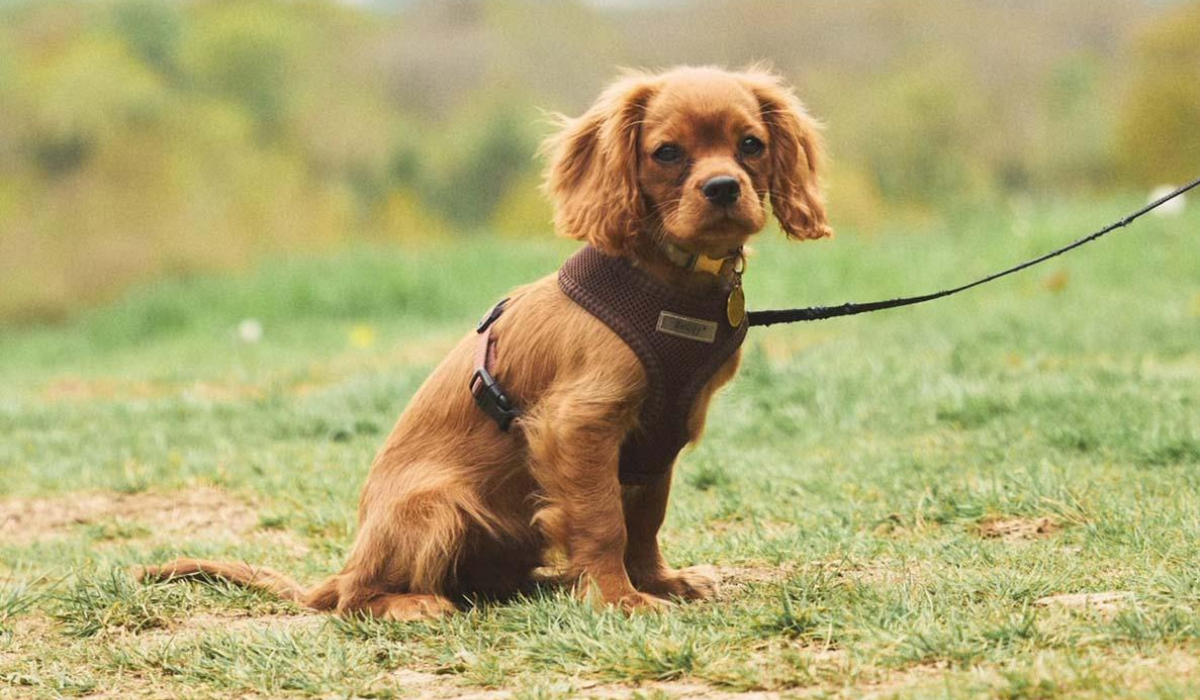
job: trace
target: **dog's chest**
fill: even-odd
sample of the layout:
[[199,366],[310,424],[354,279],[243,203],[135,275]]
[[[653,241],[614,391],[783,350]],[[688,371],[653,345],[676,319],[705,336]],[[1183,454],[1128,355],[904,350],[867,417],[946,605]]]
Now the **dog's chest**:
[[564,293],[618,335],[638,357],[645,370],[648,384],[637,431],[621,445],[620,476],[622,483],[648,483],[664,475],[689,439],[688,418],[700,391],[741,346],[748,328],[744,319],[736,327],[727,322],[726,294],[688,295],[671,288],[619,257],[608,256],[587,245],[564,263],[557,278]]

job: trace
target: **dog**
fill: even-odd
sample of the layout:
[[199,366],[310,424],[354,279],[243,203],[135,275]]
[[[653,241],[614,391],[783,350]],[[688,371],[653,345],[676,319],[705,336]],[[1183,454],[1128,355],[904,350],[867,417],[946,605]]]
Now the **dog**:
[[[818,125],[778,76],[757,66],[737,73],[709,67],[683,67],[656,73],[630,72],[620,77],[577,119],[560,118],[558,131],[542,145],[549,162],[543,189],[554,203],[556,233],[585,242],[586,261],[513,291],[480,328],[460,341],[417,391],[374,460],[361,495],[356,539],[343,570],[309,590],[279,572],[243,564],[182,559],[136,572],[143,581],[212,576],[271,592],[309,608],[403,620],[446,615],[476,595],[501,598],[526,589],[537,571],[555,554],[579,597],[628,611],[662,608],[673,600],[711,597],[718,583],[712,567],[670,568],[656,539],[666,511],[675,453],[700,438],[711,398],[736,373],[745,326],[740,287],[745,242],[765,227],[768,207],[789,239],[816,239],[831,235],[822,194],[822,145]],[[630,309],[656,294],[686,305],[697,299],[719,302],[727,318],[694,318],[653,307],[647,317],[657,328],[621,331],[623,312],[585,307],[589,271]],[[724,349],[693,382],[689,393],[663,383],[682,361],[647,350],[647,341],[688,353],[722,339]],[[659,407],[653,423],[680,433],[670,440],[646,432],[650,403]],[[656,466],[646,475],[639,460],[652,453]]]

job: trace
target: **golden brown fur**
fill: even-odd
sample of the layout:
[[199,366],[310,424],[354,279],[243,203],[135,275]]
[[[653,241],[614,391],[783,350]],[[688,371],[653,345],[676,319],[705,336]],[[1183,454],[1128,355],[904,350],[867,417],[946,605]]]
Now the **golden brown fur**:
[[[358,533],[344,569],[309,592],[282,574],[241,564],[183,559],[141,571],[144,579],[217,575],[319,609],[405,619],[448,613],[464,595],[506,595],[523,588],[550,548],[560,550],[581,595],[629,610],[662,605],[667,597],[699,598],[714,591],[716,580],[704,567],[676,571],[667,565],[656,543],[669,495],[670,477],[644,487],[621,486],[617,473],[619,447],[637,420],[647,381],[640,361],[616,334],[565,296],[552,276],[513,291],[508,309],[495,324],[497,374],[526,413],[505,433],[474,405],[467,387],[479,338],[472,332],[462,339],[417,392],[377,456],[361,495]],[[717,282],[712,276],[680,270],[662,260],[654,243],[659,236],[712,256],[728,255],[764,226],[767,200],[787,236],[803,239],[830,235],[819,190],[820,144],[815,124],[775,76],[757,69],[736,74],[709,68],[682,68],[659,74],[630,73],[609,88],[580,119],[566,119],[544,148],[550,160],[545,189],[555,203],[557,232],[629,258],[652,274],[684,290],[706,289]],[[735,354],[707,385],[688,418],[693,442],[700,437],[711,394],[735,374],[739,358]],[[744,194],[734,203],[716,207],[699,188],[718,175],[735,178]],[[683,157],[666,163],[664,145],[673,146]],[[750,135],[765,144],[761,153],[744,144]]]

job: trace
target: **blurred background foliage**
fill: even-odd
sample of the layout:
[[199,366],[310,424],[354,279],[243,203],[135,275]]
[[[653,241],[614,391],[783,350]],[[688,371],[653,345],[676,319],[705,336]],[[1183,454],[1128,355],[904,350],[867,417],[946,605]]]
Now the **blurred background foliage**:
[[546,236],[550,210],[536,190],[540,165],[533,155],[548,123],[543,110],[578,114],[621,66],[662,67],[688,62],[738,66],[765,59],[793,83],[813,113],[826,122],[833,162],[828,176],[835,224],[844,232],[874,233],[886,222],[926,219],[984,202],[1053,196],[1101,196],[1195,177],[1200,162],[1200,2],[1057,0],[872,0],[844,4],[808,0],[674,1],[649,3],[512,0],[439,0],[340,4],[331,0],[162,0],[0,1],[0,324],[52,321],[146,279],[237,268],[264,255],[317,255],[361,241],[411,247],[475,235]]

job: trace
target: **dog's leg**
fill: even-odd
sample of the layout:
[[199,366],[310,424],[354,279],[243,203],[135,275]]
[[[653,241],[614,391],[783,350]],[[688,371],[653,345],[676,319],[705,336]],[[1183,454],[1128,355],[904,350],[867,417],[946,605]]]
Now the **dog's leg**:
[[365,490],[360,528],[346,566],[334,579],[337,614],[344,615],[364,612],[376,616],[400,620],[440,616],[456,610],[455,605],[445,595],[454,561],[460,551],[471,520],[473,498],[469,490],[442,483],[433,475],[436,467],[429,466],[424,473],[430,474],[420,490],[403,488],[406,481],[398,472],[389,475],[386,467],[374,474]]
[[[629,573],[638,590],[656,595],[692,599],[713,597],[718,589],[719,575],[711,566],[695,566],[676,570],[669,567],[661,554],[658,542],[658,532],[664,520],[674,469],[656,482],[641,486],[627,487],[623,495],[625,516],[629,542],[626,560]],[[688,427],[691,442],[695,443],[702,435],[709,405],[715,391],[733,377],[740,361],[740,350],[718,370],[700,394],[689,418]]]
[[364,501],[363,518],[349,560],[342,571],[308,591],[290,578],[270,569],[237,562],[179,559],[162,566],[139,567],[132,573],[142,581],[217,578],[275,594],[284,599],[318,610],[335,610],[340,616],[364,613],[397,621],[442,616],[457,609],[444,594],[453,560],[461,548],[474,502],[468,490],[448,488],[417,491],[395,488],[402,478],[386,483],[376,480]]
[[618,473],[618,450],[625,431],[619,416],[620,407],[595,401],[593,395],[556,397],[526,419],[525,431],[529,441],[533,474],[542,488],[546,503],[534,520],[550,540],[564,549],[568,559],[568,575],[578,581],[577,592],[582,598],[628,610],[662,607],[664,600],[636,591],[625,568],[626,532]]
[[697,599],[712,597],[716,593],[719,580],[716,570],[709,566],[698,566],[672,570],[662,556],[658,542],[658,532],[665,517],[672,476],[667,474],[656,482],[645,485],[626,487],[623,497],[628,544],[626,552],[626,566],[633,583],[638,590],[658,596]]
[[531,593],[534,587],[533,571],[540,565],[544,546],[541,539],[528,525],[530,518],[526,518],[524,524],[527,531],[527,537],[497,539],[478,528],[468,536],[468,542],[456,564],[454,577],[449,590],[458,595],[493,600],[506,600],[520,593]]

